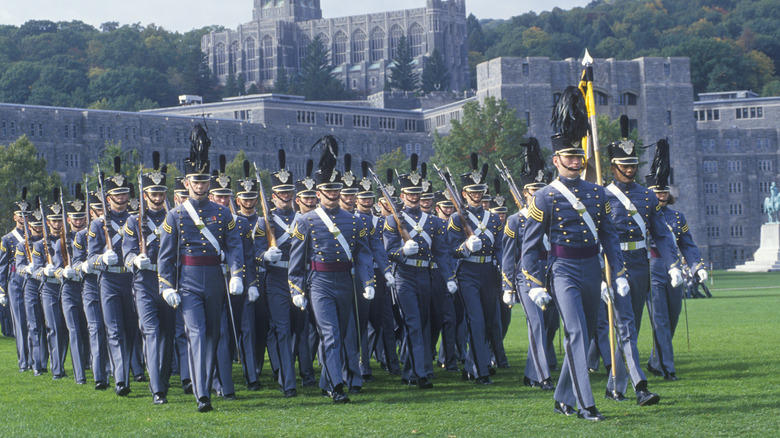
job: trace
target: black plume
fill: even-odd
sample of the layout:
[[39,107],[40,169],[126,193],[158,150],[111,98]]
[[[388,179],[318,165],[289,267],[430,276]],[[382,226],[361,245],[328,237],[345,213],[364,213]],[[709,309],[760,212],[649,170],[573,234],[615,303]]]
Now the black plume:
[[22,201],[26,200],[27,192],[27,187],[22,187],[22,191],[21,198]]
[[248,160],[244,160],[243,164],[244,176],[244,177],[248,179],[250,176],[250,164]]
[[589,128],[587,109],[584,98],[580,90],[574,86],[568,86],[564,91],[553,108],[551,125],[556,133],[561,133],[565,143],[571,145],[580,143],[583,137],[587,135]]
[[308,159],[306,163],[306,176],[309,177],[311,176],[313,168],[313,164],[314,164],[312,159]]
[[410,159],[410,170],[413,172],[417,170],[417,168],[419,157],[416,153],[412,153]]
[[195,168],[200,170],[204,169],[206,164],[208,161],[209,150],[211,142],[207,132],[201,124],[197,123],[192,130],[190,138],[190,155],[189,160],[194,164]]
[[470,160],[472,169],[472,171],[476,171],[478,168],[478,156],[476,152],[472,152],[470,156]]
[[41,206],[41,201],[40,196],[36,196],[34,202],[34,209],[36,210],[40,210]]
[[278,150],[278,155],[279,169],[285,169],[286,163],[286,157],[285,152],[282,148]]
[[167,172],[167,165],[164,165],[160,170],[161,173],[166,174]]
[[152,167],[155,171],[159,169],[160,161],[160,154],[158,151],[154,151],[152,155],[152,160],[153,164]]
[[331,135],[326,135],[315,143],[312,148],[321,145],[322,152],[318,166],[323,175],[331,175],[337,164],[338,150],[339,147],[337,139]]
[[75,198],[79,200],[83,201],[85,200],[85,196],[81,186],[80,183],[76,183],[75,188]]
[[361,162],[361,166],[362,174],[363,178],[367,178],[368,176],[369,165],[368,161],[365,161],[365,160]]
[[422,179],[426,179],[427,175],[427,164],[428,163],[424,162],[420,164],[420,174],[422,178]]
[[131,199],[135,198],[135,187],[134,185],[130,185],[129,188],[129,198]]
[[387,169],[386,176],[387,184],[392,184],[393,180],[393,169]]
[[666,139],[660,139],[656,145],[656,152],[650,168],[650,173],[646,178],[648,185],[656,185],[662,187],[668,186],[668,181],[671,171],[669,143]]
[[499,177],[494,179],[494,184],[495,194],[496,196],[500,195],[501,191],[501,185]]
[[620,116],[619,121],[621,132],[621,136],[623,139],[627,139],[629,135],[629,121],[628,116],[624,114]]
[[351,171],[351,158],[352,160],[351,154],[348,153],[344,155],[344,172],[346,173]]
[[526,148],[525,160],[522,173],[528,175],[533,180],[540,181],[540,171],[543,175],[546,166],[539,142],[535,137],[529,137],[527,142],[523,144]]
[[486,177],[489,169],[489,167],[487,163],[484,163],[481,170],[481,179],[483,183],[486,181]]
[[225,173],[226,165],[226,157],[224,154],[220,154],[222,155],[219,155],[219,171],[222,175],[223,174]]
[[59,201],[60,194],[60,190],[59,187],[54,187],[52,190],[52,201],[55,203]]
[[121,174],[121,159],[119,156],[115,156],[114,159],[114,169],[116,175]]

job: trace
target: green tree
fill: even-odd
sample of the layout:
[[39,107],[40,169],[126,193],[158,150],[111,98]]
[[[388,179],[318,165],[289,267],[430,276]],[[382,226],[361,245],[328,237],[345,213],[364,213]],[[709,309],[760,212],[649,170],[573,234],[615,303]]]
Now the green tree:
[[419,85],[419,75],[415,70],[411,53],[406,37],[402,35],[399,40],[397,48],[397,52],[391,68],[390,81],[390,86],[394,89],[404,91],[414,91],[418,89]]
[[288,76],[284,67],[279,67],[277,77],[274,83],[273,93],[286,94],[289,92],[290,84]]
[[450,76],[448,70],[438,49],[434,49],[431,57],[426,57],[427,62],[426,62],[422,77],[422,92],[427,93],[434,91],[443,91],[449,89]]
[[318,34],[311,42],[307,48],[306,56],[304,57],[299,75],[295,81],[290,87],[291,91],[304,96],[308,100],[337,100],[347,98],[348,94],[345,90],[343,85],[332,73],[335,67],[331,64],[328,50]]
[[390,152],[383,154],[377,159],[373,167],[374,172],[377,174],[382,182],[386,182],[386,175],[387,169],[393,169],[398,170],[399,173],[406,173],[404,169],[410,169],[410,157],[405,154],[400,147]]
[[[32,202],[36,195],[41,197],[45,203],[49,201],[52,188],[61,185],[59,173],[50,173],[47,169],[47,160],[38,157],[36,148],[25,135],[7,146],[0,145],[0,207],[5,213],[14,211],[14,202],[20,200],[22,186],[28,188],[28,201]],[[5,214],[0,219],[0,224],[3,230],[9,230],[14,226],[10,214]]]
[[484,53],[486,44],[485,43],[485,36],[483,32],[482,27],[477,18],[476,18],[472,12],[467,18],[467,29],[468,47],[468,51],[472,51],[480,53]]
[[[248,157],[242,148],[230,162],[226,163],[226,172],[231,178],[233,191],[237,192],[239,187],[237,181],[240,180],[245,179],[243,164],[245,160],[248,160]],[[270,171],[262,168],[259,164],[260,177],[266,191],[266,195],[270,196],[270,189],[271,185],[270,178]],[[249,169],[249,179],[255,179],[255,175],[254,163],[249,159],[250,166]],[[296,179],[300,177],[293,175]],[[275,171],[279,169],[274,169]]]

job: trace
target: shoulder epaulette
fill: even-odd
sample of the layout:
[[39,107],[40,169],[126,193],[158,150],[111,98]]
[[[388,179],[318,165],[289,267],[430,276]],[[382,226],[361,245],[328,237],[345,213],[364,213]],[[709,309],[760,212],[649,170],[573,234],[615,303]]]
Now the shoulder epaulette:
[[608,200],[605,200],[605,213],[607,214],[611,214],[612,211],[610,203]]
[[293,236],[301,241],[304,241],[305,237],[298,229],[298,225],[296,222],[296,225],[293,231]]
[[530,218],[538,222],[543,222],[544,217],[544,213],[538,208],[536,207],[535,202],[535,198],[534,196],[531,200],[531,204],[528,211],[528,218]]
[[235,220],[231,219],[227,226],[228,230],[232,230],[236,227],[236,223]]
[[504,234],[508,236],[510,238],[514,239],[516,235],[517,234],[508,227],[505,227],[504,230]]

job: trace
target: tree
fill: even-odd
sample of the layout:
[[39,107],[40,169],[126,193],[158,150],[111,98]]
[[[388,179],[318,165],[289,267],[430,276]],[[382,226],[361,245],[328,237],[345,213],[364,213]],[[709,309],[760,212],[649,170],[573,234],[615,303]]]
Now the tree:
[[477,18],[476,18],[472,12],[467,18],[467,29],[468,47],[468,51],[472,51],[480,53],[484,53],[486,44],[485,43],[485,36],[483,32],[482,27]]
[[338,100],[348,98],[348,94],[345,90],[343,84],[336,78],[332,74],[334,67],[331,63],[329,53],[318,34],[308,46],[299,75],[294,83],[290,87],[290,91],[302,95],[308,100]]
[[[47,169],[47,160],[38,157],[38,151],[25,135],[12,143],[6,146],[0,145],[0,208],[5,212],[11,212],[15,209],[13,203],[20,200],[22,186],[28,188],[28,201],[32,202],[37,194],[41,197],[48,203],[52,187],[57,187],[61,185],[59,173],[50,173]],[[5,214],[0,219],[0,224],[3,230],[9,230],[14,226],[10,214]]]
[[[231,184],[234,192],[238,191],[238,180],[245,179],[243,164],[248,158],[244,150],[242,148],[236,155],[232,161],[226,163],[226,174],[231,177]],[[269,171],[258,166],[260,173],[260,177],[266,189],[266,193],[269,197],[271,184]],[[254,164],[250,159],[249,179],[255,179],[255,173]],[[299,176],[293,176],[297,179]],[[279,169],[274,169],[275,171]]]
[[393,66],[391,67],[390,86],[394,89],[405,91],[414,91],[418,89],[419,78],[419,74],[415,71],[410,49],[408,45],[406,37],[402,35],[398,43],[396,56],[393,60]]
[[410,169],[410,158],[402,150],[400,147],[393,151],[381,155],[376,161],[373,167],[374,172],[378,175],[382,182],[386,182],[386,175],[387,169],[397,169],[399,173],[406,173],[403,169]]
[[424,93],[428,93],[432,91],[440,91],[447,90],[449,86],[450,76],[448,70],[438,49],[434,49],[432,56],[426,58],[427,61],[424,68],[422,78],[422,90]]
[[284,94],[288,94],[290,85],[286,71],[283,67],[279,67],[277,77],[274,83],[273,93]]
[[[622,139],[619,119],[611,120],[607,115],[599,115],[597,118],[597,125],[602,173],[602,180],[607,184],[613,180],[613,176],[610,168],[611,162],[607,149],[607,145],[611,143]],[[629,137],[634,143],[637,155],[640,161],[639,165],[640,169],[644,163],[642,158],[646,150],[641,147],[642,143],[638,135],[638,131],[636,129],[629,131]],[[640,184],[645,185],[644,176],[637,173],[635,179]]]

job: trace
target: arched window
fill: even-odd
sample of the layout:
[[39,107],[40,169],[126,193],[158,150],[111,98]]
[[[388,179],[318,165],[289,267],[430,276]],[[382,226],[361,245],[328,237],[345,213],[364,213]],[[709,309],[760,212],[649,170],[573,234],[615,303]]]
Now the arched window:
[[330,39],[327,35],[323,34],[319,34],[319,38],[323,47],[324,47],[328,54],[329,59],[332,64],[333,58],[333,53],[330,46]]
[[244,65],[245,79],[249,82],[253,82],[256,80],[257,60],[256,47],[256,43],[253,38],[249,37],[244,42]]
[[230,63],[233,75],[239,72],[239,45],[238,41],[233,41],[230,46]]
[[304,60],[307,55],[308,51],[308,47],[311,43],[310,39],[305,35],[299,36],[298,51],[298,68],[302,68]]
[[424,33],[422,28],[418,23],[413,23],[409,30],[409,42],[410,52],[413,58],[415,57],[423,55],[423,45]]
[[365,61],[366,40],[366,36],[365,32],[359,29],[353,33],[351,47],[351,63],[356,64]]
[[403,31],[400,27],[396,25],[391,28],[390,33],[390,37],[389,44],[390,52],[389,54],[391,59],[395,58],[397,54],[397,48],[400,38],[404,35]]
[[224,75],[226,72],[226,56],[225,45],[222,43],[218,43],[215,48],[216,68],[217,75]]
[[334,37],[333,50],[333,54],[332,58],[336,66],[343,64],[347,62],[346,53],[348,38],[343,32],[339,31]]
[[597,105],[602,106],[607,106],[609,102],[608,95],[605,93],[598,91],[596,94]]
[[273,37],[266,35],[262,41],[262,67],[263,71],[262,78],[265,80],[269,80],[273,79],[274,61],[274,48]]
[[384,46],[385,32],[381,28],[377,27],[372,30],[370,40],[370,61],[375,62],[380,60],[384,58]]
[[619,105],[628,105],[633,106],[637,105],[637,95],[629,92],[628,92],[620,94],[620,98]]

